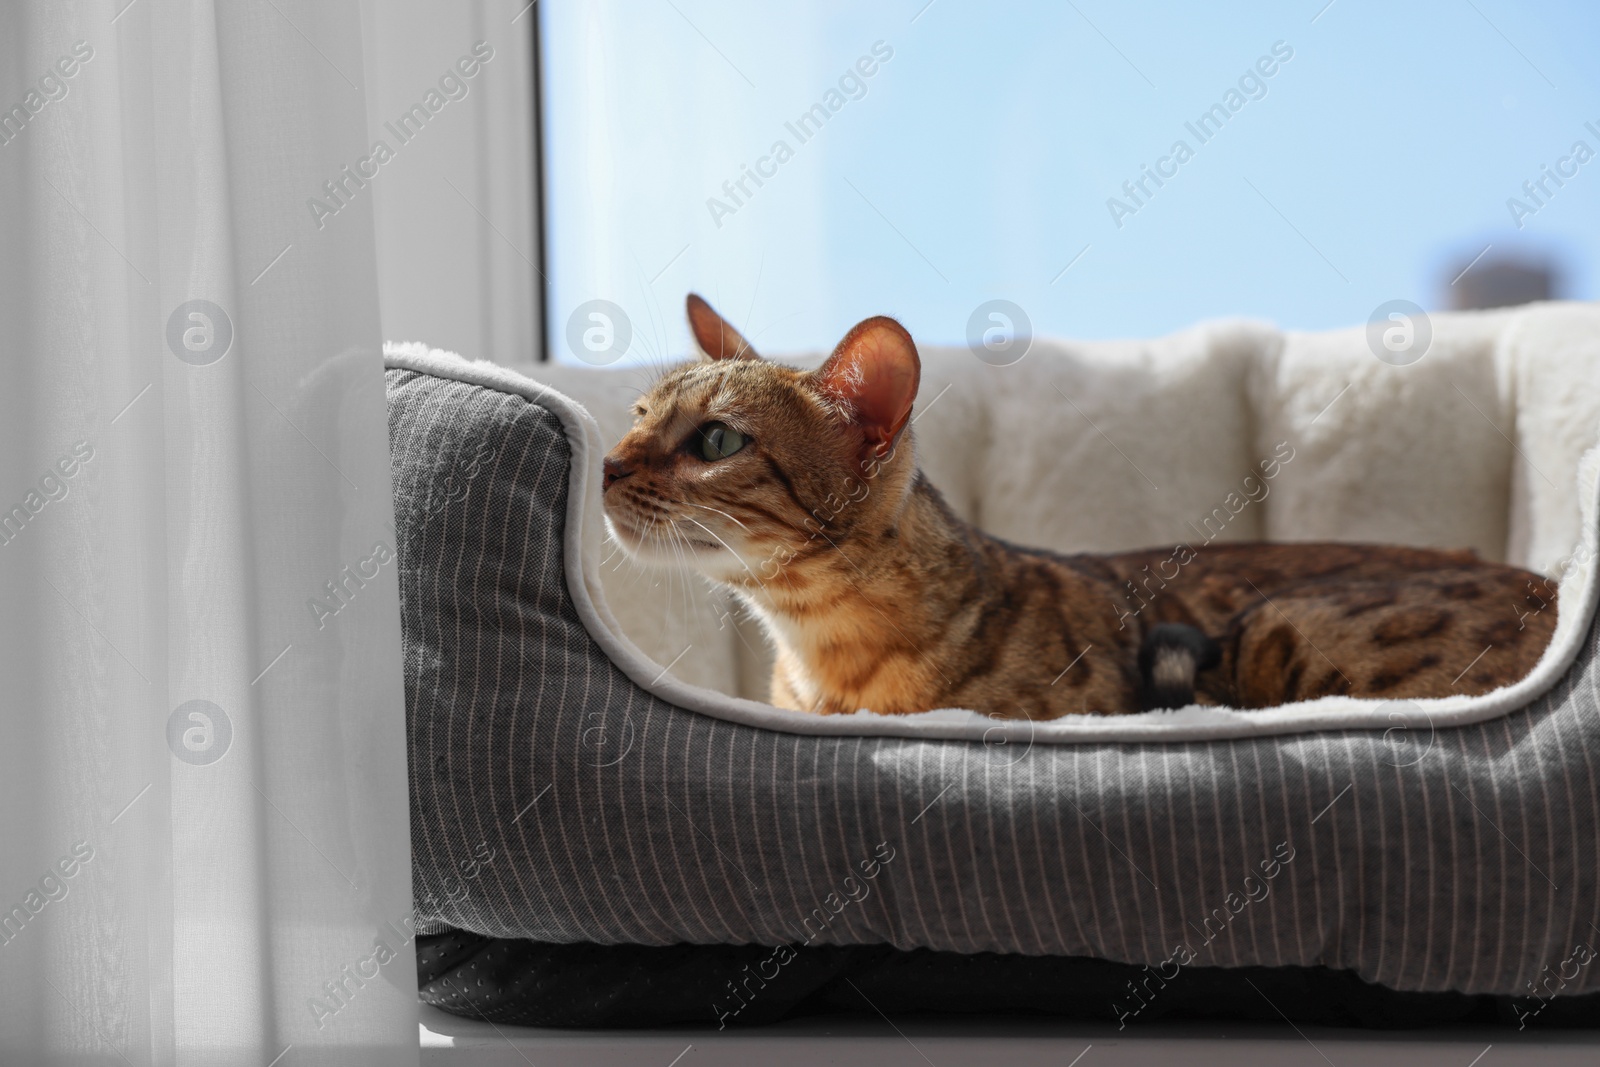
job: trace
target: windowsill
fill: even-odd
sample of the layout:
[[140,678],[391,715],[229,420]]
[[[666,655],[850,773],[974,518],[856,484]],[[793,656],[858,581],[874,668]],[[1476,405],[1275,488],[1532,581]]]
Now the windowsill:
[[421,1007],[422,1067],[527,1067],[528,1063],[630,1067],[785,1067],[826,1063],[954,1067],[1053,1065],[1067,1067],[1092,1046],[1081,1067],[1112,1067],[1178,1062],[1249,1067],[1288,1063],[1359,1063],[1366,1067],[1465,1067],[1493,1044],[1495,1062],[1539,1067],[1595,1063],[1600,1046],[1600,1031],[1485,1029],[1394,1031],[1343,1030],[1272,1023],[1155,1022],[1117,1030],[1114,1025],[1031,1018],[898,1019],[893,1025],[873,1016],[809,1017],[765,1028],[720,1031],[694,1027],[647,1031],[587,1031],[534,1029],[473,1022]]

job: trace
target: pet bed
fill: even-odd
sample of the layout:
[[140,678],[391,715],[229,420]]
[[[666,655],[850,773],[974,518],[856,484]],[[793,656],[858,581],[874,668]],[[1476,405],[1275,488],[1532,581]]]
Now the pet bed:
[[[1089,502],[1117,499],[1105,465],[1138,440],[1134,425],[1186,428],[1196,441],[1162,467],[1146,452],[1126,455],[1121,484],[1149,481],[1148,515],[1205,515],[1263,444],[1292,439],[1298,452],[1274,494],[1237,513],[1226,536],[1343,537],[1470,545],[1561,577],[1559,627],[1545,658],[1523,682],[1481,697],[1395,702],[1333,699],[1250,712],[1209,708],[1016,724],[953,708],[917,716],[804,716],[688,683],[638,644],[681,647],[694,633],[626,634],[602,589],[599,460],[609,442],[579,403],[518,373],[413,345],[386,348],[412,779],[414,880],[419,931],[587,945],[889,946],[901,950],[1098,958],[1173,973],[1187,968],[1324,967],[1396,990],[1547,998],[1600,991],[1600,804],[1600,634],[1595,630],[1596,458],[1600,314],[1585,305],[1547,305],[1520,311],[1435,317],[1429,358],[1403,369],[1374,360],[1360,331],[1292,335],[1249,324],[1215,324],[1155,342],[1036,347],[1016,368],[988,368],[963,351],[925,351],[924,393],[982,374],[946,399],[955,441],[993,440],[1024,405],[1060,417],[1057,393],[1083,418],[1064,448],[1047,432],[1032,447],[1057,453],[1017,494],[1033,500],[1047,476]],[[922,403],[918,451],[961,510],[1012,538],[1029,516],[990,510],[1004,477],[939,478],[957,444],[938,437],[939,409]],[[1462,417],[1442,436],[1417,412],[1442,394]],[[1105,524],[1124,544],[1056,543],[1050,547],[1132,547],[1166,540],[1119,528]],[[1411,466],[1356,454],[1383,432]],[[1338,403],[1357,418],[1329,420]]]

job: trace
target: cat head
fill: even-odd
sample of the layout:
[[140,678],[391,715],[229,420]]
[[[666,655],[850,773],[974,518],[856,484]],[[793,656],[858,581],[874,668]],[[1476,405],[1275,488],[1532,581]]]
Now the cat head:
[[805,371],[762,360],[746,339],[698,296],[687,298],[689,323],[703,358],[668,371],[634,406],[635,424],[604,460],[604,504],[611,535],[634,557],[656,562],[685,562],[713,578],[744,586],[767,584],[856,531],[893,521],[916,471],[908,425],[920,378],[920,360],[910,334],[890,317],[868,318],[849,331],[820,369]]

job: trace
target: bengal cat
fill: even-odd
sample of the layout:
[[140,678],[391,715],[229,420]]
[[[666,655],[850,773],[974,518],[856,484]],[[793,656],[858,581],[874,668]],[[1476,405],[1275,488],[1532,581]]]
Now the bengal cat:
[[959,519],[918,469],[909,421],[921,374],[913,338],[892,318],[869,318],[850,330],[821,368],[810,373],[762,360],[740,334],[697,296],[689,296],[688,317],[705,359],[669,371],[636,403],[636,423],[603,462],[604,503],[611,534],[636,558],[685,562],[735,593],[762,624],[777,652],[769,699],[778,706],[814,713],[909,713],[956,706],[1006,718],[1050,719],[1069,714],[1117,714],[1196,703],[1258,708],[1335,694],[1389,699],[1484,693],[1525,676],[1547,645],[1556,619],[1547,585],[1530,572],[1477,559],[1473,552],[1335,543],[1182,545],[1129,553],[1065,555],[1006,543]]

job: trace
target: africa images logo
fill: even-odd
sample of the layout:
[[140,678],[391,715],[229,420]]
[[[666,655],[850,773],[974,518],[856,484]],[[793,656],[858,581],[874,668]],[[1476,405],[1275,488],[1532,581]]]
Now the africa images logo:
[[[470,55],[462,56],[437,79],[437,88],[429,87],[419,103],[414,103],[395,120],[383,124],[402,148],[420,134],[427,123],[451,102],[463,100],[470,94],[470,82],[494,56],[494,49],[483,40],[472,46]],[[307,198],[307,207],[318,230],[324,229],[326,218],[337,214],[353,200],[356,194],[378,175],[380,168],[396,157],[397,149],[381,138],[373,142],[368,154],[359,157],[352,166],[346,163],[333,178],[323,182],[324,199],[316,197]]]
[[1183,137],[1174,141],[1167,154],[1157,158],[1153,166],[1142,164],[1140,175],[1121,184],[1125,199],[1114,196],[1107,199],[1106,204],[1111,220],[1119,231],[1124,225],[1124,217],[1136,215],[1167,182],[1178,176],[1181,166],[1194,158],[1198,149],[1221,133],[1226,123],[1250,102],[1264,99],[1269,93],[1267,81],[1295,56],[1294,49],[1286,41],[1278,40],[1272,44],[1269,55],[1262,55],[1224,93],[1221,99],[1203,111],[1192,121],[1184,123],[1185,130],[1196,140],[1193,148]]

